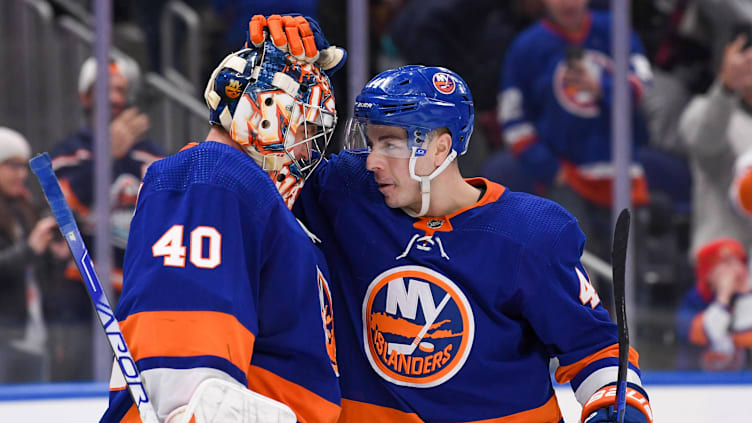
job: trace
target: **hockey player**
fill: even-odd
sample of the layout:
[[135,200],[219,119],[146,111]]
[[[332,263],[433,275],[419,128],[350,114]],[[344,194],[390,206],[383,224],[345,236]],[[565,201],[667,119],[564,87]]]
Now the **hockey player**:
[[[322,239],[321,247],[331,264],[343,400],[340,422],[563,422],[549,375],[549,360],[559,359],[555,377],[559,383],[570,383],[582,408],[582,422],[615,422],[614,402],[618,351],[616,330],[579,260],[586,239],[572,216],[557,204],[531,195],[510,191],[483,178],[463,179],[455,159],[466,152],[473,127],[473,101],[466,83],[453,71],[437,67],[407,66],[377,74],[360,92],[345,136],[349,149],[318,166],[292,210]],[[653,421],[647,395],[641,385],[637,352],[630,350],[626,423]]]
[[[170,423],[247,422],[335,422],[340,412],[340,392],[338,386],[327,269],[320,252],[286,206],[293,201],[307,174],[316,166],[337,120],[329,81],[317,64],[300,61],[266,43],[228,55],[211,76],[205,94],[213,126],[205,141],[151,165],[140,190],[125,259],[125,282],[116,314],[161,421]],[[111,383],[110,405],[102,421],[138,421],[138,412],[116,367]]]

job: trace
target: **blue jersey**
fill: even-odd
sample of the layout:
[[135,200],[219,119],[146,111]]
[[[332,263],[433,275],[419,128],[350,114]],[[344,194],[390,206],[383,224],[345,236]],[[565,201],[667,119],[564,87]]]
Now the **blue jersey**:
[[[558,357],[557,381],[570,382],[579,400],[584,403],[598,389],[616,380],[618,348],[616,330],[579,261],[585,239],[574,218],[556,203],[527,194],[513,192],[481,178],[468,181],[486,191],[476,204],[448,216],[412,218],[399,209],[388,208],[365,164],[366,155],[344,152],[321,164],[306,183],[293,211],[317,233],[332,270],[338,361],[343,399],[341,422],[506,422],[511,421],[558,422],[562,419],[550,378],[549,359]],[[629,381],[640,384],[635,352],[631,356]]]
[[[144,139],[133,145],[126,155],[112,162],[112,180],[110,202],[111,239],[113,247],[113,262],[111,278],[114,289],[119,292],[122,286],[122,266],[129,230],[129,225],[136,203],[136,196],[140,183],[148,167],[151,163],[164,157],[165,153],[162,147],[152,140]],[[51,152],[52,164],[66,199],[75,213],[81,229],[82,236],[87,245],[93,246],[94,216],[91,209],[94,204],[94,137],[93,130],[89,128],[82,128],[55,146]],[[82,281],[75,264],[71,262],[65,272],[66,278],[78,283]]]
[[[505,141],[513,153],[546,185],[550,184],[561,168],[565,180],[584,197],[605,207],[611,203],[611,119],[613,76],[611,53],[611,14],[603,12],[588,14],[578,35],[567,35],[548,19],[543,19],[520,34],[507,50],[499,98],[499,120],[502,125]],[[630,68],[629,79],[633,102],[632,138],[639,142],[647,141],[647,131],[638,106],[645,86],[652,79],[649,63],[644,55],[644,49],[634,32],[631,36]],[[564,77],[568,55],[580,55],[587,71],[600,85],[601,97],[597,99],[589,93],[569,83]],[[634,180],[633,201],[637,204],[646,204],[647,190],[642,168],[636,164],[631,171]]]
[[[289,405],[296,413],[300,422],[335,422],[339,413],[340,397],[336,369],[327,268],[322,256],[282,200],[269,176],[246,154],[230,146],[214,142],[206,142],[154,163],[146,174],[139,196],[125,257],[124,284],[116,315],[160,418],[189,400],[195,387],[205,378],[215,377],[240,383],[256,392]],[[137,411],[117,370],[111,383],[110,406],[102,421],[138,421]]]

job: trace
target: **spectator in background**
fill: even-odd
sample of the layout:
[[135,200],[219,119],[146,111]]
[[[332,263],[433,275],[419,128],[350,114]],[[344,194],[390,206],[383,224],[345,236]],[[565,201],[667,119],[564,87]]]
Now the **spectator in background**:
[[737,158],[746,150],[752,148],[752,116],[749,111],[752,106],[752,47],[744,47],[747,37],[739,36],[727,45],[716,81],[708,92],[693,99],[682,115],[679,124],[680,133],[687,142],[693,179],[693,217],[691,241],[691,253],[695,256],[700,247],[719,237],[734,237],[748,248],[752,245],[752,222],[736,213],[728,199],[733,177],[732,169]]
[[[30,320],[30,306],[32,301],[39,301],[38,291],[35,276],[43,283],[55,275],[38,272],[53,258],[51,251],[62,257],[66,257],[67,247],[62,239],[53,241],[58,230],[53,216],[38,219],[39,214],[26,187],[30,146],[21,134],[8,128],[0,127],[0,383],[12,383],[42,380],[42,358],[44,334],[38,334],[39,345],[33,346],[27,342],[30,335],[26,330]],[[36,323],[41,324],[41,315],[35,315]]]
[[737,370],[749,363],[749,348],[752,348],[752,292],[747,267],[747,257],[744,246],[736,239],[728,238],[715,239],[699,248],[696,255],[695,271],[697,280],[695,288],[686,295],[677,315],[677,330],[683,345],[679,352],[677,364],[679,368],[701,368],[705,370]]
[[[112,230],[113,258],[113,271],[111,279],[115,291],[119,292],[122,285],[122,265],[131,217],[135,208],[137,192],[147,167],[154,161],[164,157],[164,149],[145,136],[149,126],[148,117],[132,104],[138,84],[139,70],[135,62],[117,56],[111,61],[109,71],[109,96],[111,112],[110,135],[112,159],[112,186],[110,191],[111,211],[110,222]],[[94,202],[93,110],[94,102],[93,86],[96,76],[96,60],[90,57],[83,63],[79,77],[78,90],[86,115],[88,124],[57,144],[52,150],[52,164],[67,200],[76,216],[85,242],[93,246],[94,217],[91,212]],[[91,361],[81,357],[90,356],[90,336],[92,313],[89,300],[77,269],[72,261],[66,270],[66,276],[76,287],[76,294],[70,293],[65,310],[59,310],[62,319],[70,328],[77,327],[77,332],[87,340],[76,339],[70,341],[68,347],[58,353],[66,356],[70,362],[61,378],[89,378]]]
[[473,134],[473,149],[460,159],[459,164],[464,174],[477,175],[490,152],[500,149],[503,145],[496,120],[496,87],[502,66],[503,54],[518,33],[541,16],[543,12],[541,0],[516,0],[510,1],[482,0],[440,0],[429,2],[418,0],[406,1],[393,1],[385,3],[405,3],[394,15],[389,34],[384,34],[379,41],[383,52],[389,46],[395,47],[405,63],[392,62],[390,67],[397,67],[402,64],[415,63],[430,66],[447,66],[464,76],[473,94],[476,112],[476,128],[482,129]]
[[[613,172],[611,152],[612,63],[611,56],[611,15],[607,12],[588,11],[588,0],[543,0],[547,16],[520,34],[507,51],[498,101],[500,119],[507,149],[494,155],[485,166],[484,175],[513,189],[543,194],[564,206],[576,217],[587,238],[587,249],[605,259],[610,256],[611,194]],[[638,37],[632,32],[629,80],[633,105],[632,144],[634,152],[638,144],[647,140],[647,133],[640,109],[642,94],[651,77],[651,70]],[[633,204],[640,206],[648,203],[647,185],[641,165],[634,163],[631,168]]]

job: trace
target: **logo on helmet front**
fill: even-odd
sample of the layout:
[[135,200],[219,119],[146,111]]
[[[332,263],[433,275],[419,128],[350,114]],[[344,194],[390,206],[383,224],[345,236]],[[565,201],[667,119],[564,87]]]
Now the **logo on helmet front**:
[[433,84],[437,91],[443,94],[450,94],[454,92],[456,87],[456,83],[453,77],[446,73],[440,72],[433,75]]
[[231,79],[225,89],[225,93],[228,98],[234,99],[238,97],[242,94],[242,89],[239,81],[235,79]]
[[372,368],[384,379],[397,385],[421,388],[428,388],[440,385],[452,378],[463,366],[471,350],[474,336],[474,318],[468,300],[456,284],[445,276],[431,269],[420,266],[401,266],[384,271],[371,282],[363,302],[363,332],[365,351]]

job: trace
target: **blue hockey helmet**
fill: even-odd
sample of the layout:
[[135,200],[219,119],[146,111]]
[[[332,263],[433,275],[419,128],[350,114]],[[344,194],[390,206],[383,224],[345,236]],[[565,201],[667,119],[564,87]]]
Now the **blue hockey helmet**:
[[[411,216],[423,216],[428,212],[430,203],[431,181],[444,171],[456,157],[466,153],[473,126],[474,113],[471,93],[465,81],[453,71],[445,68],[410,65],[380,73],[367,84],[356,98],[353,117],[348,121],[345,144],[348,149],[365,151],[409,159],[408,166],[410,177],[420,183],[421,207],[419,211],[404,209]],[[442,163],[428,175],[418,175],[415,170],[418,158],[426,154],[427,138],[434,131],[446,127],[451,134],[452,150]],[[379,147],[368,138],[368,125],[397,127],[405,130],[406,145],[387,144]]]
[[[469,139],[473,130],[474,112],[472,96],[467,84],[457,73],[442,67],[429,67],[417,65],[411,65],[384,71],[368,82],[356,99],[353,118],[348,126],[373,124],[402,127],[407,130],[409,147],[421,147],[428,132],[443,127],[449,128],[452,138],[452,148],[457,156],[464,154],[467,150]],[[354,146],[365,140],[349,145]],[[357,131],[364,135],[366,131]]]

